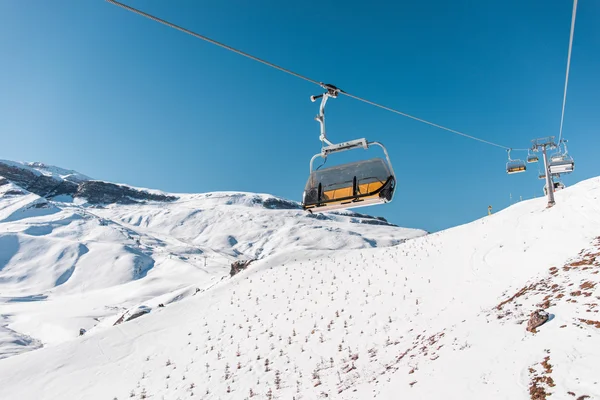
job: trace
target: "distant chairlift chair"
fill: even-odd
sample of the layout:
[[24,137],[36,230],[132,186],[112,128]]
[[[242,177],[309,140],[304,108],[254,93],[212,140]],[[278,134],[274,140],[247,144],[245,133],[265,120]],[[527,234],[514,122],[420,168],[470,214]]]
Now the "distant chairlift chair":
[[539,161],[539,157],[535,154],[528,151],[527,163],[535,163]]
[[526,163],[521,160],[517,159],[515,160],[511,159],[510,153],[512,149],[508,149],[508,161],[506,165],[506,170],[508,174],[512,174],[524,172],[526,171]]
[[564,149],[563,153],[556,154],[552,156],[548,168],[551,175],[557,175],[570,173],[574,171],[574,161],[572,157],[568,153],[566,142],[568,141],[564,140],[562,142]]

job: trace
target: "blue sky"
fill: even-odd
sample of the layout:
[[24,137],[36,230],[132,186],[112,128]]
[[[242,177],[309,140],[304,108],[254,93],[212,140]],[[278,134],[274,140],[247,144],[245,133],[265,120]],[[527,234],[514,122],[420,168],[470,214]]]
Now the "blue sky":
[[[101,1],[64,0],[32,2],[0,1],[0,158],[25,161],[40,161],[78,170],[95,178],[176,192],[198,192],[228,190],[259,192],[300,200],[307,175],[310,156],[319,151],[317,106],[308,96],[320,93],[320,88]],[[440,124],[514,148],[528,147],[532,138],[558,134],[572,7],[571,0],[541,1],[400,1],[396,2],[322,1],[285,2],[275,1],[127,1],[130,5],[320,81],[332,83],[349,92]],[[363,137],[383,142],[390,152],[399,183],[393,204],[362,209],[400,225],[435,230],[465,223],[485,215],[490,203],[496,211],[509,205],[512,199],[541,196],[543,183],[537,179],[537,164],[521,175],[505,175],[506,152],[343,97],[328,102],[328,133],[333,142]],[[600,86],[600,2],[585,0],[579,2],[563,135],[576,162],[576,172],[563,180],[568,185],[599,174]]]

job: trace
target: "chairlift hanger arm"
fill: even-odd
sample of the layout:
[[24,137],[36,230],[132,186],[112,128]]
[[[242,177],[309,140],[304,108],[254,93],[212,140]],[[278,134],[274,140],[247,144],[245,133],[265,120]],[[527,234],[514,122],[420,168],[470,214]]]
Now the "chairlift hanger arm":
[[321,131],[319,139],[325,144],[332,146],[333,144],[328,140],[326,135],[325,120],[325,108],[327,100],[331,97],[336,99],[341,90],[333,85],[329,84],[325,84],[321,83],[320,85],[327,91],[320,95],[314,95],[310,97],[311,101],[314,102],[321,97],[321,102],[319,110],[319,114],[315,118],[320,124]]

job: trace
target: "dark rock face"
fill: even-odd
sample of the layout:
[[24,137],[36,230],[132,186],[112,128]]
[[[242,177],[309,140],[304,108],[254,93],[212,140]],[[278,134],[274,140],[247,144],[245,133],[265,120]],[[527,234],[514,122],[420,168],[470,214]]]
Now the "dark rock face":
[[17,167],[0,162],[0,175],[19,186],[42,197],[52,197],[65,194],[68,195],[73,195],[77,190],[78,185],[76,183],[64,180],[60,180],[44,175],[39,175],[27,169]]
[[75,194],[75,197],[85,198],[90,204],[108,204],[112,203],[125,204],[135,204],[147,201],[157,201],[168,202],[177,200],[177,197],[173,196],[154,194],[144,191],[137,190],[132,188],[101,181],[87,181],[80,184]]
[[331,220],[331,218],[326,215],[322,213],[307,213],[303,215],[308,218],[311,218],[319,220]]
[[150,312],[150,310],[148,309],[141,309],[134,313],[129,317],[125,320],[125,322],[130,321],[137,318]]
[[253,260],[249,260],[245,261],[236,261],[231,264],[230,276],[233,277],[233,276],[247,268]]
[[[73,180],[52,177],[36,173],[30,169],[0,162],[0,178],[13,183],[30,192],[49,199],[61,195],[67,195],[84,198],[92,205],[117,203],[122,204],[134,204],[146,201],[174,201],[178,197],[154,194],[124,186],[101,181],[81,180],[77,179]],[[30,165],[44,166],[34,163]]]
[[10,182],[7,179],[1,176],[0,177],[0,186],[2,186],[7,184]]
[[298,203],[291,201],[275,198],[267,198],[265,201],[258,197],[252,199],[253,203],[258,204],[262,204],[264,208],[271,209],[299,209],[302,207]]
[[331,213],[334,214],[340,215],[357,218],[365,218],[377,220],[381,221],[385,223],[389,223],[388,222],[384,217],[377,217],[350,211],[343,213],[335,212],[335,211]]
[[124,313],[113,325],[114,326],[118,325],[124,322],[130,321],[134,319],[138,318],[146,314],[150,313],[151,309],[145,306],[141,306],[135,311],[130,314],[129,313],[129,312]]
[[380,218],[382,217],[375,217],[371,218],[364,216],[362,217],[364,218],[353,218],[349,221],[352,223],[356,223],[374,225],[378,225],[396,227],[396,225],[390,223],[384,220],[383,222]]

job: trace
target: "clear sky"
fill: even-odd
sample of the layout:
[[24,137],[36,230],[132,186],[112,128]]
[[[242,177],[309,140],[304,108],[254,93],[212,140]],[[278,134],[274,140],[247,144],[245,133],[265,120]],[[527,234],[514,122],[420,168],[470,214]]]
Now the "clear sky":
[[[300,201],[308,172],[309,158],[320,149],[316,116],[318,104],[309,102],[309,95],[321,93],[318,87],[99,0],[16,1],[0,0],[0,158],[22,161],[40,161],[79,171],[95,178],[173,192],[239,191],[262,192]],[[532,138],[558,134],[572,9],[572,0],[410,1],[267,1],[125,0],[130,5],[320,81],[331,83],[349,92],[440,124],[514,148],[528,147]],[[530,164],[527,173],[509,176],[505,172],[506,152],[343,97],[328,102],[328,130],[331,141],[343,141],[362,137],[383,142],[390,152],[399,183],[393,204],[358,210],[380,215],[401,226],[418,227],[433,231],[471,221],[486,214],[488,204],[498,211],[514,201],[542,195],[543,182],[537,179],[538,165]],[[578,9],[564,128],[576,166],[576,172],[564,179],[567,186],[600,174],[600,1],[580,0]],[[355,151],[357,157],[366,157],[364,150]]]

